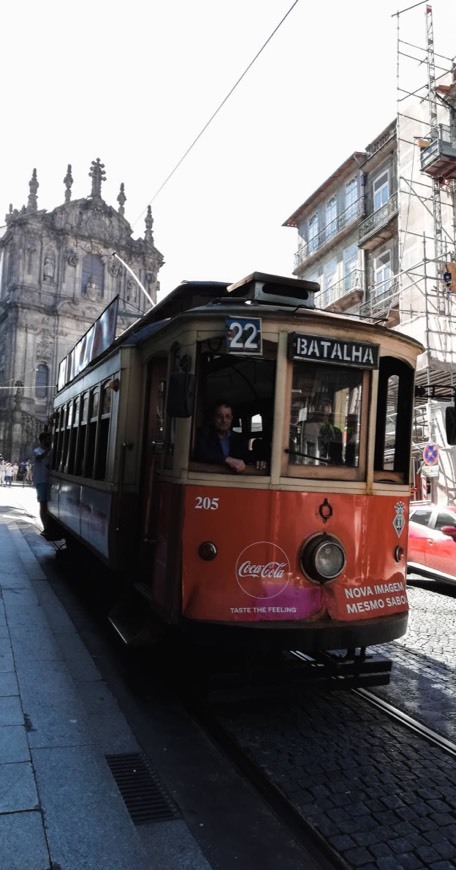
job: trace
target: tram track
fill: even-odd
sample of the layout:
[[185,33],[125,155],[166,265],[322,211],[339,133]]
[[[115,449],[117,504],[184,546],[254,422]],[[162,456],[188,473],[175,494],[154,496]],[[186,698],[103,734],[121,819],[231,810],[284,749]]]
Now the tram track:
[[336,850],[331,847],[326,838],[319,833],[316,828],[307,822],[297,808],[270,779],[261,768],[242,748],[224,727],[222,721],[214,715],[210,705],[204,701],[202,697],[191,692],[185,692],[185,708],[211,740],[271,809],[289,832],[300,844],[307,855],[304,870],[350,870],[350,866]]
[[416,719],[411,717],[403,711],[382,699],[366,689],[353,689],[353,694],[362,698],[374,707],[379,709],[391,718],[425,739],[430,743],[438,747],[456,758],[456,743],[435,732]]
[[186,702],[191,715],[302,843],[319,855],[320,866],[353,868],[365,843],[373,850],[371,866],[377,866],[376,857],[393,854],[408,845],[416,867],[427,867],[426,837],[439,839],[447,846],[448,831],[454,827],[454,808],[445,808],[445,797],[454,788],[448,756],[456,756],[456,744],[367,689],[358,688],[345,691],[297,693],[286,702],[254,696],[249,703],[244,694],[237,702],[230,691],[224,701],[221,693],[215,694],[215,699],[187,695]]
[[[350,690],[353,694],[363,699],[374,707],[380,710],[391,718],[425,739],[430,743],[456,757],[456,742],[453,741],[438,733],[404,711],[368,689],[358,687]],[[308,658],[298,651],[293,651],[293,655],[305,661]],[[411,655],[418,655],[414,650],[407,650]]]

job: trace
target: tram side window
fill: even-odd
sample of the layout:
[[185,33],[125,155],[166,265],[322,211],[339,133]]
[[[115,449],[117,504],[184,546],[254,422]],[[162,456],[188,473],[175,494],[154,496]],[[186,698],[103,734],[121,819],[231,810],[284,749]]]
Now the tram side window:
[[82,476],[83,470],[83,465],[86,441],[88,419],[89,397],[89,393],[87,392],[80,397],[80,410],[79,425],[77,433],[77,438],[75,452],[74,474],[77,476]]
[[400,475],[401,482],[406,482],[409,477],[414,375],[413,370],[405,363],[392,357],[382,357],[379,366],[379,377],[375,447],[375,471],[384,473],[389,471]]
[[61,406],[57,411],[57,415],[54,433],[54,443],[52,467],[57,470],[62,470],[63,464],[63,449],[65,425],[65,413],[66,409],[65,406]]
[[70,406],[68,425],[69,431],[67,454],[65,466],[65,472],[69,474],[73,474],[75,461],[75,452],[78,428],[79,424],[79,419],[80,401],[78,396]]
[[94,473],[97,427],[100,403],[100,395],[99,386],[90,391],[89,406],[89,416],[86,453],[84,463],[84,471],[83,473],[85,477],[92,477]]
[[288,452],[290,465],[302,466],[304,472],[306,466],[320,466],[323,470],[338,466],[360,467],[360,428],[362,391],[364,372],[358,368],[338,367],[309,362],[295,362],[293,369],[290,433]]
[[59,457],[59,464],[58,466],[60,471],[64,471],[66,461],[68,446],[69,434],[68,423],[68,419],[70,412],[70,402],[64,406],[62,418],[61,439]]
[[107,456],[110,422],[112,394],[107,382],[102,386],[101,397],[100,418],[98,426],[98,434],[96,446],[96,452],[94,468],[94,479],[101,480],[105,479]]

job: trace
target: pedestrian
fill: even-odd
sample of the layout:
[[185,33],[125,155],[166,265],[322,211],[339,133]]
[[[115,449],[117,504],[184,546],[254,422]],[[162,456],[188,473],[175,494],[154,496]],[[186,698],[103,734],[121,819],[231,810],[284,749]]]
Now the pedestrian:
[[32,463],[30,459],[27,459],[26,464],[26,483],[30,485],[32,485],[33,481],[33,467]]
[[13,476],[13,467],[11,462],[7,462],[5,468],[5,485],[8,486],[12,486]]
[[42,534],[44,538],[48,536],[49,522],[48,508],[49,488],[49,463],[52,439],[51,432],[42,432],[39,436],[40,446],[34,449],[33,454],[34,461],[33,468],[33,482],[36,490],[39,507],[40,516],[43,526]]

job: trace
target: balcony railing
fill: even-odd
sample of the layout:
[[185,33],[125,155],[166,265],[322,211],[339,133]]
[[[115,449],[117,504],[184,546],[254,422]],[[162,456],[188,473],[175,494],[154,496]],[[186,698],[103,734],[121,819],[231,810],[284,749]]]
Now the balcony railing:
[[326,308],[335,303],[339,300],[355,291],[363,293],[365,284],[364,275],[363,270],[355,269],[346,274],[344,278],[321,291],[316,295],[315,299],[316,305],[320,308]]
[[363,214],[363,199],[360,198],[352,204],[314,236],[307,241],[303,241],[299,246],[294,258],[294,270],[298,269],[306,260],[320,249],[324,245],[333,239],[342,231],[354,223]]
[[399,287],[398,280],[390,280],[370,289],[370,297],[365,303],[360,306],[359,311],[361,317],[378,318],[388,316],[391,309],[396,306],[399,300]]
[[398,212],[398,197],[396,191],[388,200],[384,205],[366,218],[359,227],[359,243],[362,244],[368,237],[377,234],[382,227],[386,226],[389,222]]

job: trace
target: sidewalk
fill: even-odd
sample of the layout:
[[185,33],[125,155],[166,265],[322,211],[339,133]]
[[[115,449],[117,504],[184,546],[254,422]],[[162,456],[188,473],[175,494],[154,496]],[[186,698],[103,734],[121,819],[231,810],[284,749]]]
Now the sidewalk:
[[181,818],[135,825],[105,757],[142,752],[123,715],[53,591],[19,528],[18,522],[29,521],[39,529],[34,488],[0,488],[0,870],[169,870],[211,870]]

